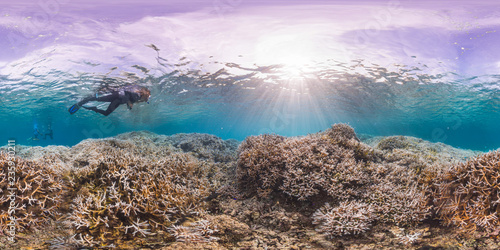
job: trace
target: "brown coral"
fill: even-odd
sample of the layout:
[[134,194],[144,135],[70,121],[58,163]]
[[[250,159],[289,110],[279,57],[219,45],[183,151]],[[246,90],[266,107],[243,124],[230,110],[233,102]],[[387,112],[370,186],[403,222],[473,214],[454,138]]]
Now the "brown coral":
[[[17,220],[16,230],[20,231],[29,228],[39,228],[46,223],[56,220],[57,226],[68,230],[68,234],[50,242],[55,246],[116,246],[116,242],[144,237],[162,239],[166,242],[175,240],[182,241],[214,241],[218,239],[210,234],[217,232],[206,220],[207,198],[217,190],[231,190],[230,172],[234,172],[235,141],[224,141],[217,137],[197,134],[175,136],[169,137],[146,132],[134,132],[111,138],[86,140],[71,148],[63,147],[19,147],[16,153],[31,160],[15,159],[17,181],[14,186],[18,191],[14,210]],[[1,153],[0,162],[4,170],[0,174],[4,201],[8,201],[7,186],[7,167],[9,160],[5,153]],[[9,220],[8,203],[4,202],[2,208],[1,226],[3,230],[7,229]],[[208,152],[202,151],[203,146],[212,147]],[[185,221],[198,221],[187,226]],[[191,149],[182,146],[187,144],[194,145]],[[7,150],[0,147],[0,152]],[[224,169],[226,173],[219,173]]]
[[[283,190],[283,192],[300,200],[305,200],[324,191],[334,197],[346,198],[347,193],[353,194],[357,192],[352,188],[365,185],[369,177],[367,172],[361,171],[364,162],[355,158],[360,154],[368,154],[368,152],[359,153],[364,149],[356,137],[352,128],[343,124],[338,124],[321,134],[316,134],[298,138],[286,138],[276,135],[265,135],[249,137],[242,143],[239,149],[238,168],[238,178],[245,190],[257,190],[260,196],[264,196],[275,190]],[[323,178],[329,175],[333,178]],[[344,188],[345,192],[338,192]]]
[[249,137],[240,145],[239,150],[237,175],[241,184],[246,187],[249,192],[258,191],[260,196],[264,196],[280,184],[278,181],[282,181],[281,173],[284,171],[285,166],[284,157],[279,146],[285,141],[285,137],[274,135],[262,135]]
[[434,202],[438,210],[438,214],[445,225],[454,225],[459,227],[468,231],[481,230],[488,232],[500,231],[500,221],[499,217],[500,209],[500,151],[494,151],[474,158],[464,163],[457,164],[439,176],[433,190]]
[[[248,138],[241,144],[237,168],[240,185],[251,195],[257,193],[259,197],[266,197],[281,192],[300,201],[327,202],[333,204],[339,204],[339,218],[349,218],[350,214],[340,215],[347,210],[340,208],[356,201],[363,202],[370,205],[367,216],[381,222],[394,223],[400,225],[411,225],[421,221],[427,217],[429,209],[422,188],[418,185],[416,173],[413,169],[391,163],[385,162],[380,154],[358,140],[352,128],[343,124],[337,124],[325,132],[297,138],[286,138],[275,135],[265,135]],[[333,231],[323,230],[326,234],[337,235],[344,231],[325,226]],[[321,209],[316,212],[317,218],[319,214],[329,214]],[[352,229],[346,229],[344,233],[354,233]]]
[[76,170],[72,176],[72,187],[76,190],[86,190],[76,196],[72,203],[72,211],[66,219],[67,224],[74,226],[78,233],[96,240],[104,241],[110,236],[115,239],[120,237],[133,236],[139,236],[143,237],[154,234],[157,230],[166,230],[176,223],[190,217],[203,214],[205,210],[205,204],[203,200],[210,194],[210,188],[203,169],[203,165],[190,155],[182,153],[167,153],[162,158],[156,159],[141,157],[135,157],[116,148],[115,151],[107,151],[108,155],[101,157],[98,161]]
[[0,230],[5,231],[10,228],[9,223],[14,224],[15,230],[13,231],[21,232],[27,229],[39,229],[52,220],[60,218],[63,212],[68,209],[63,202],[66,197],[67,186],[61,174],[61,171],[47,164],[41,164],[36,161],[26,160],[16,157],[10,157],[6,153],[0,152],[0,165],[3,169],[0,173],[0,190],[1,194],[0,203]]

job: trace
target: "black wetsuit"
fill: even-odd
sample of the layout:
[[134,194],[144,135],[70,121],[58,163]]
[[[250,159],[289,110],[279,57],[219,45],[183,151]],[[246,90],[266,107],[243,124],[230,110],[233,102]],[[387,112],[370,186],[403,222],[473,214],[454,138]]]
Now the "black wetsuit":
[[93,96],[85,98],[79,102],[78,101],[78,106],[81,106],[89,102],[93,101],[106,102],[111,102],[106,110],[101,110],[96,107],[83,107],[85,108],[102,114],[106,116],[113,112],[119,105],[123,104],[127,104],[128,108],[131,109],[133,104],[134,103],[140,100],[141,96],[137,91],[140,87],[133,85],[135,86],[130,86],[116,91],[112,91],[109,93],[101,94],[97,94]]

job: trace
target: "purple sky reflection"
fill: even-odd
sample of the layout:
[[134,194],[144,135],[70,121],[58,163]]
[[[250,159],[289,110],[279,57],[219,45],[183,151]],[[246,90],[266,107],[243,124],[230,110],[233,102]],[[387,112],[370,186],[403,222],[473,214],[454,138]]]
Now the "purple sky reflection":
[[499,53],[495,46],[500,40],[497,29],[500,24],[500,9],[494,1],[350,1],[259,1],[237,0],[193,1],[172,0],[166,1],[154,0],[142,1],[122,0],[118,1],[46,0],[36,1],[19,0],[14,3],[0,2],[0,75],[25,70],[19,62],[33,61],[42,56],[50,58],[48,66],[70,70],[67,61],[88,61],[103,65],[138,64],[150,67],[156,63],[153,52],[144,45],[154,44],[160,48],[164,57],[176,59],[186,56],[203,64],[212,56],[217,60],[248,64],[288,64],[293,67],[331,59],[343,62],[359,59],[381,65],[421,63],[437,71],[451,71],[463,74],[490,74],[496,72],[500,66]]

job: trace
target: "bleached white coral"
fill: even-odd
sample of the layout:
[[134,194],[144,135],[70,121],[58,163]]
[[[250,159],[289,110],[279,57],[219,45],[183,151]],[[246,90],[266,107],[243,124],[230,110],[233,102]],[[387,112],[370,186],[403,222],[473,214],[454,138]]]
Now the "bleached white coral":
[[374,219],[375,214],[371,205],[362,202],[354,201],[346,201],[340,203],[338,206],[333,208],[328,204],[317,210],[313,215],[313,223],[319,225],[317,231],[329,236],[356,235],[357,234],[363,233],[370,229],[371,223]]
[[389,230],[396,236],[399,241],[400,244],[406,245],[410,245],[418,243],[421,239],[423,235],[422,231],[409,232],[405,232],[404,228],[395,227]]
[[[207,179],[200,162],[188,154],[182,153],[165,152],[165,156],[152,158],[123,154],[122,150],[109,148],[107,150],[108,155],[99,160],[96,166],[89,165],[75,170],[71,176],[72,182],[71,188],[78,190],[79,194],[72,200],[71,211],[66,217],[66,224],[74,227],[77,233],[91,236],[103,243],[111,241],[99,236],[109,234],[116,235],[116,237],[145,237],[153,235],[159,230],[165,230],[178,221],[194,215],[202,215],[205,211],[205,203],[203,199],[209,195],[210,191]],[[85,194],[82,189],[87,190]]]
[[168,228],[168,231],[175,237],[176,241],[185,242],[194,242],[203,243],[215,241],[219,240],[219,238],[210,235],[214,233],[218,232],[217,227],[210,222],[206,220],[200,220],[192,223],[188,226],[184,226],[180,225],[180,226],[175,225]]

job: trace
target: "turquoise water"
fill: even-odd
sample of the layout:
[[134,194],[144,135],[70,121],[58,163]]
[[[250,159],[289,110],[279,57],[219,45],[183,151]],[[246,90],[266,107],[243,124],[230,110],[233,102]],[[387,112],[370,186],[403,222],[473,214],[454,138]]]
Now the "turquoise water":
[[[247,136],[269,133],[292,136],[318,132],[335,123],[348,123],[359,133],[374,135],[409,135],[462,148],[488,150],[500,148],[500,97],[498,84],[497,45],[500,37],[494,24],[497,16],[489,3],[450,5],[425,2],[419,4],[391,1],[336,3],[311,2],[275,3],[267,5],[240,1],[205,5],[151,2],[147,4],[130,3],[130,8],[114,3],[91,6],[75,2],[61,2],[47,8],[32,6],[5,6],[1,13],[2,55],[0,59],[0,142],[13,138],[22,145],[74,145],[84,139],[106,137],[129,131],[147,130],[160,134],[189,133],[210,133],[225,139],[243,140]],[[151,88],[150,104],[137,104],[129,111],[124,104],[108,117],[83,109],[71,116],[66,110],[85,96],[91,95],[104,85],[119,86],[138,84]],[[44,134],[51,125],[54,139],[30,140],[35,126]]]

